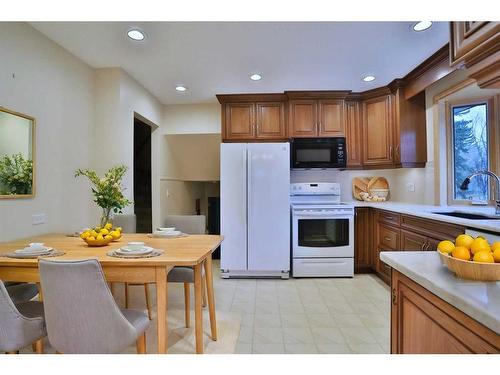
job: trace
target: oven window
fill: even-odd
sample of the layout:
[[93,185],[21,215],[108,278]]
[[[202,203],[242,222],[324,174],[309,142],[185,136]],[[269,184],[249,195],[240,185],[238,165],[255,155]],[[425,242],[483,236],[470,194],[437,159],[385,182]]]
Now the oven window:
[[304,247],[336,247],[349,245],[349,219],[298,219],[298,245]]
[[330,162],[331,158],[331,149],[328,148],[324,149],[296,149],[297,156],[296,161],[301,162]]

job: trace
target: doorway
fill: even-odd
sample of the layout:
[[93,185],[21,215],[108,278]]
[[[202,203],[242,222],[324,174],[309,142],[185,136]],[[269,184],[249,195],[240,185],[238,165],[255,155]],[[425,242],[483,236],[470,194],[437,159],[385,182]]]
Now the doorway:
[[151,133],[152,129],[149,125],[137,118],[134,118],[134,169],[133,173],[134,179],[134,212],[136,216],[136,229],[137,233],[152,233],[152,191],[151,182],[152,178],[151,173]]

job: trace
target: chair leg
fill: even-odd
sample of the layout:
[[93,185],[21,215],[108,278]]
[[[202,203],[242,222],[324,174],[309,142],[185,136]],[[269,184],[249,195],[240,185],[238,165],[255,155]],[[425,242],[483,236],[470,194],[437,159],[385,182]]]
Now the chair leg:
[[151,310],[150,299],[150,295],[149,288],[147,283],[144,284],[145,292],[145,298],[148,315],[149,320],[152,320]]
[[207,305],[207,299],[206,282],[206,273],[202,278],[202,307],[206,307]]
[[189,328],[190,326],[190,284],[188,283],[184,283],[184,287],[185,307],[185,324],[186,328]]
[[145,354],[147,353],[146,348],[146,335],[144,331],[138,338],[136,342],[137,352],[137,354]]
[[113,296],[114,298],[115,296],[116,291],[115,288],[115,284],[114,282],[110,282],[109,284],[111,293]]
[[125,283],[125,308],[128,308],[129,306],[129,287],[128,283]]
[[43,339],[39,339],[33,344],[35,349],[34,352],[36,352],[36,354],[43,354],[44,352]]

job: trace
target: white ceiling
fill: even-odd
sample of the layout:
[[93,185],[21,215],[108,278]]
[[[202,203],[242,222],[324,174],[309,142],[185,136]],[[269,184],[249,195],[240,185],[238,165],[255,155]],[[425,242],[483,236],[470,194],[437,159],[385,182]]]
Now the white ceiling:
[[[195,103],[215,101],[214,94],[273,92],[292,90],[344,90],[362,91],[387,84],[393,79],[402,77],[445,44],[448,40],[448,22],[438,22],[426,31],[417,33],[411,30],[410,22],[326,22],[303,23],[281,22],[252,23],[236,22],[227,23],[219,22],[149,22],[144,23],[124,22],[36,22],[31,25],[94,68],[111,67],[121,67],[137,80],[164,104]],[[128,39],[125,32],[134,25],[140,27],[148,36],[144,42],[135,42]],[[248,78],[253,72],[260,72],[264,78],[256,83]],[[360,79],[367,74],[374,74],[378,78],[374,82],[366,83]],[[174,89],[178,83],[188,86],[188,92],[180,93]]]

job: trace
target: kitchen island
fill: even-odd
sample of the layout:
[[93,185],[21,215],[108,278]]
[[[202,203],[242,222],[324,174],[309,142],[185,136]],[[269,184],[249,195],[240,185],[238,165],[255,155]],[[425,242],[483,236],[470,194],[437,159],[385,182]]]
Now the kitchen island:
[[442,265],[437,252],[413,251],[398,252],[394,251],[380,252],[380,259],[392,268],[391,287],[391,353],[500,353],[500,282],[482,282],[460,279]]

